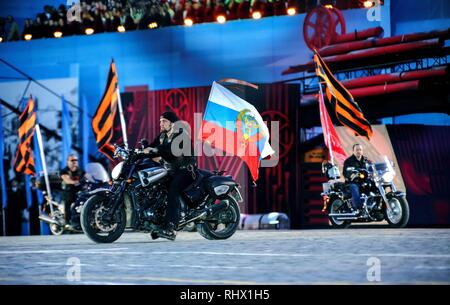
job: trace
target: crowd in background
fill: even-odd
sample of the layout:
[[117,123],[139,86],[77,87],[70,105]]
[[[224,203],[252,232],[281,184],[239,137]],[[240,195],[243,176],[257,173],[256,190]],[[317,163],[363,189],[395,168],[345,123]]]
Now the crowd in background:
[[[163,27],[174,25],[188,25],[207,22],[216,22],[219,14],[223,15],[226,21],[240,19],[252,18],[252,13],[256,10],[260,11],[262,17],[286,15],[288,6],[296,6],[296,13],[303,13],[313,8],[319,4],[331,4],[341,9],[356,7],[361,7],[361,0],[188,0],[96,0],[86,0],[74,3],[68,7],[63,3],[58,8],[48,5],[44,6],[43,11],[37,14],[34,19],[26,19],[21,30],[12,16],[0,17],[0,33],[1,41],[12,41],[45,38],[57,38],[74,35],[136,30]],[[190,19],[192,23],[186,23],[186,19]]]
[[11,179],[9,187],[7,187],[7,207],[0,210],[0,223],[2,224],[0,227],[0,236],[9,235],[7,236],[22,235],[40,235],[41,233],[39,214],[39,200],[37,196],[35,183],[31,183],[30,200],[29,207],[27,203],[25,184],[20,182],[21,179],[16,179],[16,178],[12,180]]

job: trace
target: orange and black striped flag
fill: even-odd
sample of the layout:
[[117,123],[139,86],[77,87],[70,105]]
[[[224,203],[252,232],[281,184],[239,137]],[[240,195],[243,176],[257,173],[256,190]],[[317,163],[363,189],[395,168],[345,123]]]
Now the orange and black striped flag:
[[117,94],[118,78],[114,61],[112,61],[108,75],[106,87],[103,96],[92,120],[92,126],[99,151],[106,155],[109,159],[113,160],[114,148],[110,143],[113,136],[114,118],[117,110],[118,100]]
[[368,138],[369,140],[372,135],[372,129],[370,124],[366,119],[357,103],[354,100],[350,92],[337,80],[335,78],[318,53],[316,51],[314,55],[314,60],[316,64],[316,74],[326,85],[325,93],[328,100],[335,111],[337,119],[344,125],[350,128],[357,134]]
[[32,145],[36,122],[36,115],[35,102],[31,97],[28,101],[26,106],[19,118],[19,142],[17,151],[15,156],[14,167],[17,172],[22,172],[33,176],[36,174],[33,155],[33,150]]

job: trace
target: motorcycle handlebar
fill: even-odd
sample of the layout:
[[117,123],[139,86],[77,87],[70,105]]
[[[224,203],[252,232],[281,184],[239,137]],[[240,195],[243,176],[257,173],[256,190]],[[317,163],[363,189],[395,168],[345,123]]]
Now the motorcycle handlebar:
[[114,144],[115,150],[114,154],[114,158],[116,158],[120,157],[125,160],[130,158],[131,157],[142,158],[149,157],[149,155],[144,153],[144,150],[142,149],[130,149],[124,148],[116,144]]

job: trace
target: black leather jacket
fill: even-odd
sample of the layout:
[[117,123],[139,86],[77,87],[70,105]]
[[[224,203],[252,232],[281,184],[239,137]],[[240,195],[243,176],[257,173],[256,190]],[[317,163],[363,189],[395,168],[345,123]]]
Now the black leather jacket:
[[360,161],[358,161],[354,154],[344,161],[343,173],[346,180],[346,182],[351,182],[351,176],[354,170],[364,169],[368,169],[369,160],[364,156],[363,155]]
[[[180,132],[174,133],[168,138],[167,133],[163,132],[158,136],[154,140],[149,146],[157,149],[157,153],[152,155],[156,157],[159,156],[168,164],[170,168],[174,170],[187,167],[189,165],[195,165],[195,157],[193,157],[193,147],[191,139],[182,129]],[[180,141],[179,149],[183,149],[183,146],[188,142],[190,146],[190,154],[178,156],[174,155],[172,149],[172,144],[176,138],[182,136],[184,137],[184,141]]]

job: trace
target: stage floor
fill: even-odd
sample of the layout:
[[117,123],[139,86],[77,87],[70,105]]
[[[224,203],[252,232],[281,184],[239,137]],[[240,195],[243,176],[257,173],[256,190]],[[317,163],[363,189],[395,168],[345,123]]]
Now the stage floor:
[[263,284],[392,284],[450,284],[450,229],[401,229],[377,228],[360,226],[344,230],[329,229],[323,230],[257,231],[239,231],[230,239],[222,241],[209,241],[194,232],[179,232],[176,242],[160,239],[152,241],[148,234],[127,232],[114,244],[96,244],[83,235],[0,237],[0,284],[180,284],[230,285]]

